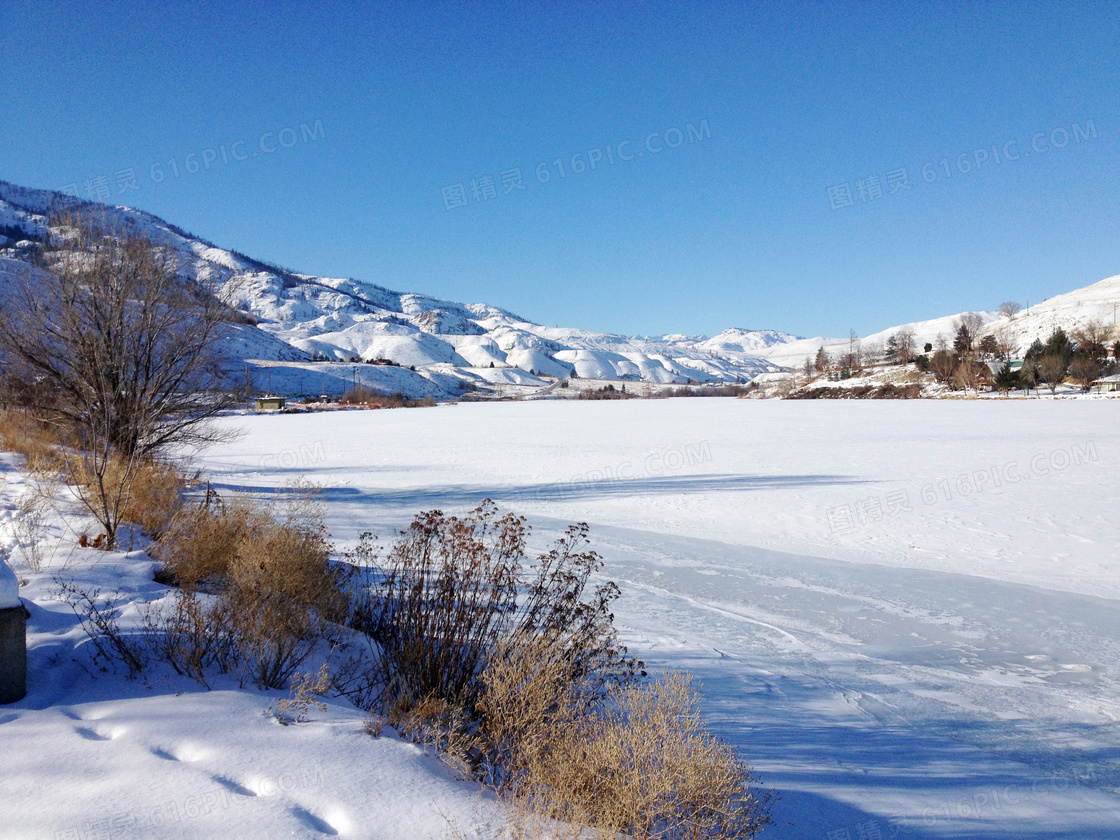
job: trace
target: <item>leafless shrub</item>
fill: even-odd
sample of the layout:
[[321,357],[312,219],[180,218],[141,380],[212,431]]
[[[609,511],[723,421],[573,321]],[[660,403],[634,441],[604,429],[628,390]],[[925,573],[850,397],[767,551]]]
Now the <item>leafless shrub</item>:
[[609,383],[597,389],[581,389],[577,395],[577,399],[582,400],[616,400],[632,398],[635,394],[627,392],[624,384],[620,389],[616,389],[613,384]]
[[44,544],[47,538],[46,517],[53,505],[56,488],[56,483],[45,477],[31,477],[29,489],[17,502],[17,515],[14,522],[13,531],[19,552],[29,571],[39,572],[54,555],[54,548],[48,556]]
[[474,772],[503,795],[515,826],[590,825],[606,838],[621,832],[640,838],[750,838],[769,822],[769,795],[755,791],[749,768],[703,727],[688,677],[676,675],[646,685],[634,679],[640,664],[618,643],[609,607],[619,592],[613,584],[590,584],[602,561],[587,546],[587,525],[572,526],[550,551],[529,565],[523,556],[528,526],[512,513],[501,517],[489,500],[465,518],[449,517],[436,510],[421,514],[389,553],[366,607],[356,613],[357,623],[378,642],[383,672],[382,716],[404,734],[441,752],[462,770]]
[[602,683],[627,680],[641,664],[626,654],[612,626],[609,607],[619,593],[613,583],[590,587],[590,577],[602,564],[596,552],[586,550],[587,524],[572,526],[553,548],[529,568],[523,561],[528,530],[523,518],[508,514],[499,518],[493,503],[488,500],[465,518],[447,517],[440,510],[420,514],[391,551],[368,608],[356,623],[379,644],[386,704],[440,698],[465,709],[473,709],[481,688],[480,675],[494,651],[553,632],[562,641],[565,671],[574,679],[586,677]]
[[96,652],[95,659],[101,658],[107,663],[120,660],[127,666],[130,679],[142,674],[149,661],[144,646],[134,634],[128,634],[120,628],[113,605],[120,597],[100,599],[100,590],[83,589],[75,583],[56,577],[61,599],[66,601],[78,617]]
[[733,384],[724,384],[715,386],[704,386],[691,388],[685,387],[667,387],[654,394],[655,398],[706,397],[740,397],[748,394],[752,391],[749,385]]
[[167,608],[164,604],[151,605],[144,613],[144,643],[154,657],[169,664],[178,674],[190,677],[210,688],[209,673],[216,669],[222,674],[235,670],[242,660],[235,633],[232,611],[228,603],[220,598],[189,590],[170,594],[171,607]]
[[430,396],[426,396],[418,400],[406,396],[398,390],[390,395],[362,385],[357,385],[345,392],[340,402],[346,404],[377,408],[422,407],[428,407],[436,405],[436,400]]

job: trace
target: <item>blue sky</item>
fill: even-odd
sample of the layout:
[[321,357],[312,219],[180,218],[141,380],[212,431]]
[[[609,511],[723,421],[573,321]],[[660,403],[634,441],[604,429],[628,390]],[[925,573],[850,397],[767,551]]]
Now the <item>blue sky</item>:
[[301,271],[369,280],[395,289],[502,306],[534,321],[629,334],[716,333],[729,326],[782,329],[803,335],[865,334],[899,323],[1015,301],[1031,302],[1120,273],[1120,7],[1116,3],[452,4],[261,4],[9,3],[0,6],[0,178],[33,187],[65,187],[152,212],[218,244]]

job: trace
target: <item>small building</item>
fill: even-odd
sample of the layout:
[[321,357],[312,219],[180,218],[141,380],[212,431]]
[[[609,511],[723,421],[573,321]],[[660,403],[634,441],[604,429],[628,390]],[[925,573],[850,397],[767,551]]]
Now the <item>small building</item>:
[[287,400],[283,396],[268,395],[263,395],[255,398],[254,404],[256,411],[284,409]]
[[1103,393],[1120,391],[1120,373],[1095,380],[1090,385],[1096,386],[1099,392]]
[[981,363],[978,372],[977,381],[981,385],[993,387],[1000,372],[1006,363],[1001,360],[999,361],[987,361]]

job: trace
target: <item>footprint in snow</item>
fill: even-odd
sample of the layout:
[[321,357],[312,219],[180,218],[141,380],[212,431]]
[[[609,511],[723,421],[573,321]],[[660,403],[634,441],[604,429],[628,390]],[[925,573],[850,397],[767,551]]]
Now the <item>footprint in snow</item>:
[[155,756],[167,760],[189,763],[201,760],[207,757],[207,751],[203,748],[190,744],[183,744],[173,750],[168,750],[158,747],[153,747],[150,752]]
[[336,829],[324,820],[304,808],[296,807],[291,810],[292,815],[309,827],[325,835],[336,836],[340,833]]
[[258,795],[255,791],[251,790],[232,780],[225,777],[215,775],[211,777],[212,780],[226,788],[227,790],[236,795],[248,797],[254,797]]
[[87,740],[92,741],[107,741],[112,739],[111,735],[103,734],[86,727],[78,727],[74,730],[78,735]]

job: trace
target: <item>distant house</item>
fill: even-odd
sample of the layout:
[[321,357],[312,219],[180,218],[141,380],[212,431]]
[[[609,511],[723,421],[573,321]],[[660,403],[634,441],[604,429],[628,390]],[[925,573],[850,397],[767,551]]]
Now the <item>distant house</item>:
[[989,387],[993,387],[1000,372],[1007,363],[1002,360],[986,361],[981,363],[979,368],[977,380],[980,385]]
[[1120,391],[1120,374],[1104,377],[1093,381],[1091,385],[1097,387],[1099,392],[1109,392]]
[[255,397],[255,409],[258,411],[284,409],[286,401],[285,398],[281,396],[265,395]]

